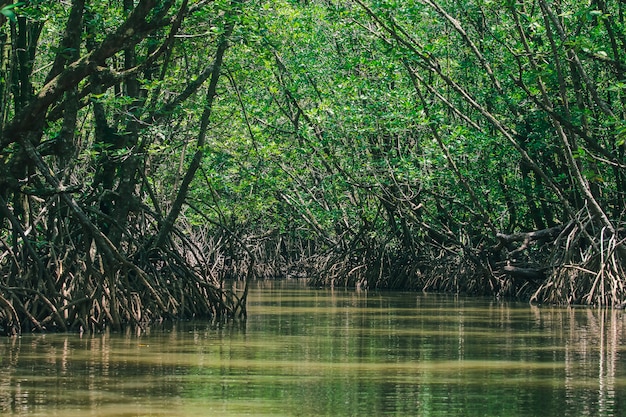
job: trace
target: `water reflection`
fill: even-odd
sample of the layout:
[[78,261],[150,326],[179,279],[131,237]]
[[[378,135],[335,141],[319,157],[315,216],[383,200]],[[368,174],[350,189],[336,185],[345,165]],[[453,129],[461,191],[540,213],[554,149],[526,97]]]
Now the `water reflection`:
[[222,327],[196,323],[155,326],[140,334],[82,336],[76,335],[39,335],[0,340],[0,414],[18,416],[191,416],[196,415],[379,416],[383,415],[462,416],[616,416],[624,414],[626,371],[622,356],[625,313],[617,310],[538,308],[522,304],[410,293],[353,292],[294,288],[266,282],[250,293],[248,322]]

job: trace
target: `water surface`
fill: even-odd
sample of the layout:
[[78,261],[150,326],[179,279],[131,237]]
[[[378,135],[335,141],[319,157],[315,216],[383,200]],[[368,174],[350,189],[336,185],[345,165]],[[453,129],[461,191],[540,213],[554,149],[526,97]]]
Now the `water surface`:
[[542,307],[480,299],[409,293],[316,290],[275,283],[257,284],[249,295],[248,322],[217,327],[208,323],[179,323],[152,327],[144,332],[94,335],[52,334],[0,339],[0,414],[10,416],[432,416],[620,416],[626,413],[626,367],[623,344],[626,319],[623,311]]

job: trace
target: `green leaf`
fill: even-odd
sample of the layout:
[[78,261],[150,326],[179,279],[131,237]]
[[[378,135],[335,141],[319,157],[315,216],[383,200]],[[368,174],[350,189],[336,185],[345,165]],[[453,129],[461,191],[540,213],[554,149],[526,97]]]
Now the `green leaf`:
[[25,4],[25,2],[19,2],[17,3],[8,5],[0,9],[0,13],[10,20],[12,22],[16,22],[16,15],[14,11],[12,10],[14,9]]
[[16,16],[12,9],[7,6],[7,7],[4,8],[0,10],[0,13],[10,20],[12,22],[16,22]]

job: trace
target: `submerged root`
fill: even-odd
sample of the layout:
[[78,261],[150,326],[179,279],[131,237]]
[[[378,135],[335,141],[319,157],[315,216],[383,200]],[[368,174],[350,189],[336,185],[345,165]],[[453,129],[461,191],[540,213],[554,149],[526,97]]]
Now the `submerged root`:
[[577,304],[622,307],[626,305],[626,264],[625,249],[626,239],[624,229],[612,234],[606,227],[598,227],[592,216],[582,210],[578,218],[568,224],[531,232],[497,236],[497,244],[491,247],[480,245],[474,248],[451,239],[425,242],[411,250],[385,243],[354,249],[350,252],[332,251],[315,258],[314,268],[316,272],[311,281],[314,286],[343,286],[353,288],[368,288],[407,289],[422,291],[448,292],[522,299],[537,303],[562,304]]
[[609,234],[606,228],[594,229],[592,220],[584,223],[579,221],[571,228],[567,234],[562,234],[555,243],[552,260],[553,272],[531,297],[531,301],[541,303],[566,304],[580,304],[602,306],[618,306],[623,304],[626,299],[626,289],[624,280],[626,276],[625,261],[622,256],[624,238],[616,234]]
[[493,294],[500,290],[500,285],[484,263],[476,256],[463,256],[460,249],[425,246],[417,253],[387,248],[356,251],[348,254],[338,253],[328,253],[316,258],[313,270],[316,271],[310,280],[312,286],[337,286],[361,289],[370,288],[399,289],[423,291],[461,293],[472,294]]
[[245,314],[245,297],[225,288],[223,274],[213,271],[206,256],[196,257],[192,254],[199,249],[182,239],[164,249],[145,249],[136,241],[126,245],[135,250],[130,257],[118,251],[114,257],[94,243],[87,235],[76,239],[67,239],[52,250],[43,247],[39,252],[19,256],[37,256],[28,269],[15,270],[15,263],[4,263],[0,283],[0,333],[9,335],[29,331],[100,331],[106,328],[117,330],[127,327],[143,327],[148,323],[171,319],[196,319],[227,320]]

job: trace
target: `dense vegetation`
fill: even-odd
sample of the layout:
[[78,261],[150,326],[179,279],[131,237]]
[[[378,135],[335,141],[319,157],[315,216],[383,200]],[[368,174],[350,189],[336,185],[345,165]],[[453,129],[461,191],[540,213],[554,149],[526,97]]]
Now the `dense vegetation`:
[[115,328],[168,318],[229,318],[244,314],[248,279],[306,274],[313,284],[448,291],[519,297],[537,302],[618,305],[625,299],[626,135],[626,44],[625,5],[619,1],[477,0],[368,1],[308,0],[136,0],[67,1],[0,2],[2,16],[0,30],[0,320],[3,332]]

